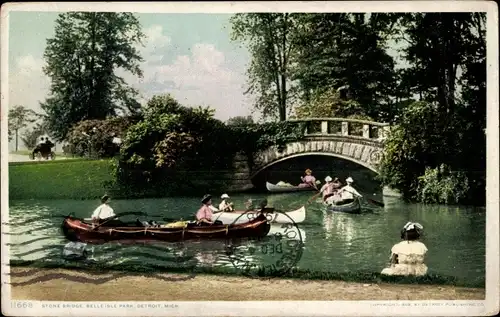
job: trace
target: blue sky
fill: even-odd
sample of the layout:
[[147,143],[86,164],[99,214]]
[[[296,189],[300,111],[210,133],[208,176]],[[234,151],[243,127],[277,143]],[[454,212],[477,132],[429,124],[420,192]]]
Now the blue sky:
[[[200,14],[186,13],[166,14],[136,13],[147,37],[142,49],[144,78],[140,80],[132,75],[122,74],[129,83],[139,89],[144,100],[155,94],[164,93],[171,93],[182,103],[188,105],[207,105],[216,109],[216,117],[222,120],[238,115],[249,115],[251,110],[251,100],[244,94],[246,79],[245,74],[249,58],[248,51],[230,40],[230,14]],[[57,12],[10,12],[9,47],[9,105],[21,104],[40,112],[39,102],[44,100],[48,92],[49,80],[41,71],[44,64],[43,55],[47,38],[53,37]]]
[[[138,88],[143,103],[155,94],[170,93],[180,102],[185,105],[197,105],[210,106],[216,109],[216,117],[224,121],[231,117],[242,115],[250,115],[252,111],[252,96],[244,95],[246,88],[246,72],[250,59],[248,50],[240,44],[230,40],[231,27],[229,20],[232,14],[168,13],[136,13],[146,37],[141,52],[145,62],[141,65],[145,76],[140,79],[128,73],[119,72],[131,86]],[[41,112],[39,103],[45,99],[49,90],[49,78],[43,74],[42,69],[44,65],[43,55],[47,39],[54,36],[55,20],[60,12],[20,11],[10,11],[9,16],[9,106],[23,105],[36,111]],[[396,56],[395,46],[393,42],[389,54]]]

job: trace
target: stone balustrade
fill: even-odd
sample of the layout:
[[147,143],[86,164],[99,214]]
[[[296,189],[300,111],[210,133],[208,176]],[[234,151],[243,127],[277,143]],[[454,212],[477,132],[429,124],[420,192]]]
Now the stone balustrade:
[[[365,139],[376,140],[382,141],[386,138],[390,127],[388,123],[382,123],[371,121],[355,119],[339,118],[308,118],[304,119],[294,119],[288,120],[288,122],[305,123],[321,123],[321,128],[319,132],[311,132],[306,128],[305,136],[325,136],[332,135],[349,137],[347,136],[361,137]],[[352,124],[362,125],[362,135],[358,136],[351,133],[351,128]],[[330,132],[330,125],[333,121],[341,124],[341,128],[339,132]],[[372,132],[375,126],[378,131],[378,137],[373,137]]]

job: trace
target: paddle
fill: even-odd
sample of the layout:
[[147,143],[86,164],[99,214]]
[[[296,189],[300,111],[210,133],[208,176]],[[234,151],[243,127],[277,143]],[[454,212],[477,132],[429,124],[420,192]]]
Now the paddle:
[[366,198],[350,191],[346,190],[343,190],[350,193],[354,195],[355,196],[361,197],[366,199],[368,202],[372,203],[381,207],[384,207],[385,205],[384,203],[374,200],[370,198]]
[[384,203],[368,198],[367,197],[367,201],[368,201],[372,203],[381,207],[384,207],[385,205]]
[[[118,213],[111,217],[107,218],[106,219],[105,221],[98,225],[93,228],[93,230],[97,229],[98,228],[104,224],[110,221],[123,216],[132,215],[147,215],[146,213],[142,212],[125,212],[121,213]],[[154,215],[153,217],[155,217]]]
[[318,193],[317,193],[310,198],[307,202],[307,204],[311,203],[315,198],[321,194],[319,191]]

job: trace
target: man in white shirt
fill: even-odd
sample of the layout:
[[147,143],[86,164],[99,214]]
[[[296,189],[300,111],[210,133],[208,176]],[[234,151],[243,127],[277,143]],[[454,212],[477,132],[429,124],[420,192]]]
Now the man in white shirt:
[[349,176],[346,180],[347,185],[340,189],[338,192],[341,196],[343,202],[348,203],[354,201],[354,196],[361,197],[363,196],[353,187],[350,185],[353,183],[353,179]]
[[104,195],[101,199],[101,205],[96,208],[93,213],[91,217],[94,221],[98,221],[104,219],[115,216],[114,210],[109,206],[110,198],[108,195]]
[[117,219],[112,219],[112,217],[116,216],[113,209],[109,206],[110,198],[108,195],[104,195],[101,199],[101,205],[96,208],[92,214],[91,218],[94,225],[102,224],[105,220],[107,226],[127,226],[127,224]]

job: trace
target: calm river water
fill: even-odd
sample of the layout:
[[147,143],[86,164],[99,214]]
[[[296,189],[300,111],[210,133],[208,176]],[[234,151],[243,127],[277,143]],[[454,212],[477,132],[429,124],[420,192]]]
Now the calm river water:
[[[326,212],[321,204],[313,202],[307,205],[306,220],[298,225],[304,245],[303,254],[296,266],[306,269],[335,272],[359,271],[379,272],[387,265],[392,245],[398,242],[400,229],[408,221],[415,221],[424,225],[424,236],[422,240],[429,249],[426,260],[430,273],[456,277],[468,283],[485,283],[485,208],[434,206],[402,203],[399,199],[384,197],[385,208],[365,204],[364,214],[356,215]],[[10,201],[9,235],[11,260],[29,260],[60,263],[63,267],[66,263],[60,256],[62,248],[66,243],[59,228],[62,220],[53,215],[66,215],[71,212],[80,217],[89,217],[94,208],[98,206],[98,201],[50,200],[44,201]],[[95,246],[93,254],[95,261],[108,264],[137,265],[146,266],[150,264],[161,265],[167,262],[175,262],[179,255],[192,255],[197,265],[217,265],[228,266],[235,265],[226,256],[224,242],[214,243],[207,242],[158,247],[113,245]],[[129,200],[112,200],[111,204],[116,212],[142,211],[149,214],[178,219],[191,219],[199,206],[199,197]],[[282,194],[240,194],[232,197],[237,207],[242,208],[244,201],[251,197],[258,199],[267,198],[270,206],[288,211],[304,205],[313,192]],[[277,261],[255,254],[248,245],[241,252],[262,262]],[[368,196],[381,200],[380,194],[363,193]],[[278,226],[274,225],[272,230],[283,230]]]

